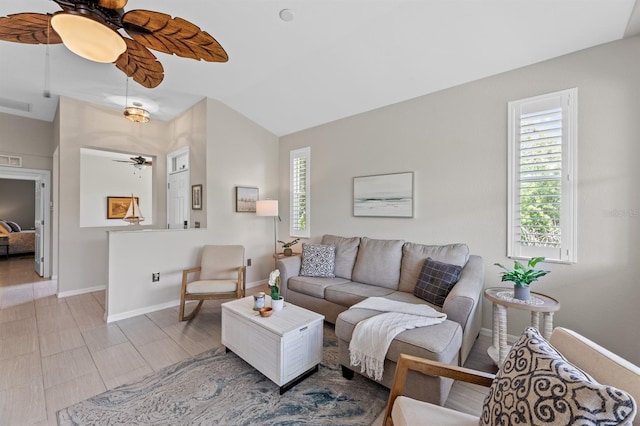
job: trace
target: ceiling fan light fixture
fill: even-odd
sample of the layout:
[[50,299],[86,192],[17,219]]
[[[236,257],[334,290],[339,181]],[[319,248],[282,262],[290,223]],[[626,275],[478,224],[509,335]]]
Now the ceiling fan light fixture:
[[57,12],[51,19],[51,24],[53,28],[60,36],[66,47],[74,53],[86,59],[97,62],[104,63],[114,63],[126,49],[126,44],[123,38],[117,31],[90,17],[82,15],[65,12]]
[[150,121],[150,115],[148,111],[142,108],[141,108],[131,106],[124,109],[124,114],[125,118],[132,122],[141,123],[146,123]]

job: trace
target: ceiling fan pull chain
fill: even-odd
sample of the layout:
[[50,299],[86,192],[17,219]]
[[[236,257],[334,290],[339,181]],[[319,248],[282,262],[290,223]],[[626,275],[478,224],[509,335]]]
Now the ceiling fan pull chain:
[[49,50],[50,42],[50,31],[51,27],[50,20],[49,18],[47,25],[47,41],[45,49],[45,67],[44,86],[43,95],[46,99],[51,97],[50,90],[50,54]]

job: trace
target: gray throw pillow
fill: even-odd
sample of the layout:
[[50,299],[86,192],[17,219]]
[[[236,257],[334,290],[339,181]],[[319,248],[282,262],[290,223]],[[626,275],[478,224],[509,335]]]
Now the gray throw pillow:
[[321,245],[302,243],[302,254],[301,267],[299,275],[309,277],[322,277],[331,278],[335,277],[334,273],[335,263],[335,246],[331,245]]
[[428,257],[424,263],[414,290],[414,295],[424,300],[437,306],[442,307],[446,298],[451,290],[458,281],[462,270],[462,266],[448,264],[436,261]]
[[21,232],[21,227],[16,222],[10,221],[5,221],[5,223],[11,227],[11,231],[14,232]]
[[600,384],[584,372],[570,363],[533,328],[529,326],[511,349],[492,384],[484,403],[480,425],[543,425],[629,425],[635,415],[636,409],[633,398],[626,392],[613,387]]

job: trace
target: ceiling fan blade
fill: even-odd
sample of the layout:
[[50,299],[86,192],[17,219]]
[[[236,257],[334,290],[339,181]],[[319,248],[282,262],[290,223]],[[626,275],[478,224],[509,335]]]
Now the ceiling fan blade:
[[110,9],[121,9],[125,7],[127,3],[127,0],[99,0],[98,3],[99,6]]
[[30,44],[57,44],[62,43],[62,40],[49,24],[51,16],[46,14],[32,13],[21,13],[5,16],[7,17],[0,17],[0,40]]
[[166,14],[145,10],[133,10],[124,14],[122,18],[122,24],[130,36],[148,48],[169,54],[173,54],[182,57],[211,62],[228,62],[228,55],[219,43],[210,35],[194,24],[179,17],[174,18]]
[[117,68],[124,72],[127,76],[131,77],[138,83],[147,88],[153,88],[159,85],[162,81],[164,77],[164,70],[162,65],[157,59],[146,47],[134,40],[123,37],[127,45],[127,49],[118,59],[115,63]]
[[111,161],[117,162],[121,162],[126,163],[133,164],[132,161],[128,160],[113,160]]

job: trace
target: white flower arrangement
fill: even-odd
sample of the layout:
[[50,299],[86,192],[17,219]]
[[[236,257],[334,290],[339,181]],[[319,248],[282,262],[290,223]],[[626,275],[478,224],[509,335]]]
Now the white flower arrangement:
[[268,283],[271,289],[271,298],[274,300],[278,300],[280,297],[280,283],[281,279],[280,275],[280,271],[277,269],[270,273]]

